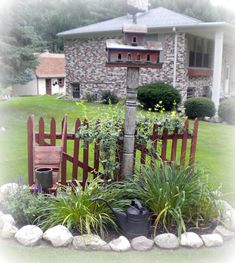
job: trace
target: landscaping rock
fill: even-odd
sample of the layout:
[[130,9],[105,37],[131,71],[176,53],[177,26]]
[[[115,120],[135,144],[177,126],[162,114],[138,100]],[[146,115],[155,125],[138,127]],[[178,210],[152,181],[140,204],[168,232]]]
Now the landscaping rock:
[[61,225],[57,225],[57,226],[51,228],[46,231],[43,235],[43,239],[48,241],[51,242],[54,247],[64,247],[68,245],[72,242],[73,238],[72,234],[70,232],[65,226]]
[[75,249],[89,250],[98,250],[107,251],[111,250],[110,245],[99,237],[100,236],[89,234],[91,235],[86,234],[88,235],[76,236],[73,239],[73,247],[74,245]]
[[186,232],[181,235],[180,245],[182,246],[194,248],[198,248],[202,246],[203,246],[203,241],[201,239],[196,233],[192,232]]
[[223,237],[222,239],[221,235],[217,234],[207,234],[205,235],[201,235],[201,239],[203,240],[205,246],[208,247],[213,247],[222,246],[223,244]]
[[175,235],[171,233],[165,233],[163,234],[157,235],[154,239],[155,244],[159,247],[161,248],[168,249],[175,249],[179,247],[179,241],[176,235]]
[[0,187],[0,202],[4,201],[8,195],[9,195],[16,192],[16,191],[19,187],[19,185],[15,183],[7,183],[9,184],[5,184]]
[[235,237],[235,233],[227,229],[223,226],[222,225],[218,225],[213,232],[214,233],[220,234],[223,238],[225,240],[229,240],[234,237]]
[[16,240],[20,243],[25,246],[33,246],[37,245],[42,238],[43,234],[43,231],[38,227],[34,225],[25,225],[27,226],[23,226],[20,230],[19,229],[15,235]]
[[129,250],[131,247],[130,243],[126,237],[122,236],[120,236],[120,237],[109,242],[109,244],[112,250],[115,251],[121,252]]
[[7,239],[13,238],[18,230],[18,228],[11,224],[7,222],[6,222],[3,227],[2,229],[1,236],[2,238]]
[[132,238],[131,244],[132,248],[138,251],[144,251],[151,250],[154,244],[154,241],[145,237],[146,236],[140,236],[138,237],[137,237],[133,239]]
[[15,221],[13,217],[9,214],[2,214],[4,215],[0,216],[0,229],[2,229],[5,223],[8,223],[12,225],[15,225]]
[[229,230],[230,230],[235,232],[235,209],[227,202],[223,200],[222,199],[221,203],[224,208],[224,211],[222,216],[225,223]]

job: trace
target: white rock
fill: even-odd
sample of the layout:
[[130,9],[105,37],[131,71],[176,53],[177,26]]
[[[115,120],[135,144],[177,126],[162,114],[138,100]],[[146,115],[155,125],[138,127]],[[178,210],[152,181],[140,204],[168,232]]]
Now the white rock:
[[205,246],[208,247],[213,247],[222,246],[223,244],[223,237],[222,239],[221,235],[217,234],[207,234],[205,235],[201,235],[201,239],[203,240]]
[[129,250],[131,247],[130,243],[126,237],[122,236],[120,236],[120,237],[109,242],[109,244],[113,251],[120,251],[120,252]]
[[159,247],[161,248],[170,249],[175,249],[179,247],[179,241],[176,235],[175,235],[171,233],[165,233],[163,234],[157,235],[154,239],[155,244]]
[[25,246],[33,246],[37,245],[42,238],[43,234],[43,232],[38,226],[32,225],[25,225],[27,226],[23,226],[20,230],[19,229],[15,235],[16,240],[20,243]]
[[235,233],[227,229],[223,226],[222,225],[218,225],[213,232],[214,233],[220,234],[223,238],[224,240],[228,240],[234,237],[235,237]]
[[11,194],[16,192],[19,187],[19,185],[15,183],[9,183],[2,185],[0,188],[0,201],[4,201],[7,196]]
[[139,251],[144,251],[151,250],[154,244],[154,241],[145,237],[146,236],[140,236],[138,237],[137,237],[133,239],[132,238],[131,244],[132,248]]
[[48,241],[51,242],[54,247],[60,247],[69,245],[72,242],[73,238],[72,234],[70,232],[65,226],[61,225],[57,225],[57,226],[51,228],[46,231],[43,235],[43,239]]
[[227,228],[228,226],[228,229],[235,232],[235,210],[227,201],[223,200],[220,201],[222,206],[224,207],[224,211],[222,216],[224,221],[226,225]]
[[5,239],[8,239],[13,238],[18,230],[18,228],[11,224],[7,222],[6,222],[3,227],[1,233],[1,237]]
[[97,235],[89,234],[91,235],[86,234],[88,235],[76,236],[73,239],[73,246],[77,249],[90,250],[99,250],[106,251],[111,250],[110,246],[103,240],[98,236]]
[[5,223],[8,223],[12,225],[15,225],[15,221],[13,217],[9,214],[2,214],[4,215],[0,216],[0,229],[2,229]]
[[194,248],[198,248],[202,246],[203,246],[203,242],[200,237],[196,233],[192,232],[186,232],[181,235],[181,238],[180,242],[181,246],[184,246]]

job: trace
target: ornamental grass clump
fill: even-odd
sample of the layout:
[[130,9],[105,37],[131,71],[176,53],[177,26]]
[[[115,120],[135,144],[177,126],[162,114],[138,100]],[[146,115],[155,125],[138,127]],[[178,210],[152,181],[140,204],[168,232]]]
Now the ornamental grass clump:
[[56,225],[61,224],[65,226],[72,231],[75,231],[81,234],[90,234],[92,233],[101,235],[103,238],[109,227],[116,228],[116,223],[110,210],[104,203],[91,201],[95,198],[106,198],[114,208],[119,209],[125,205],[125,200],[115,200],[115,197],[106,186],[96,179],[86,186],[84,191],[78,182],[78,186],[67,187],[63,186],[56,196],[51,196],[50,201],[47,207],[43,207],[40,211],[48,216],[42,218],[38,218],[41,223],[40,225],[43,229],[47,229]]
[[187,226],[197,226],[202,223],[206,225],[209,222],[218,219],[220,216],[220,208],[215,197],[207,184],[203,179],[203,173],[200,169],[196,169],[193,171],[189,168],[179,167],[175,165],[172,166],[163,163],[153,166],[147,165],[141,169],[141,171],[135,173],[133,177],[125,182],[117,185],[125,197],[126,198],[136,198],[140,200],[144,206],[150,209],[153,213],[153,218],[154,236],[159,228],[163,228],[168,232],[174,225],[177,229],[178,235],[187,230]]

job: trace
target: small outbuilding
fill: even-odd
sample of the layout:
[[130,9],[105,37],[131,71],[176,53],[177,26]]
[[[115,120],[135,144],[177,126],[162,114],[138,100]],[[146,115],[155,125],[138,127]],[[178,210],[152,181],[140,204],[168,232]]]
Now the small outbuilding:
[[38,54],[38,59],[39,63],[36,69],[34,79],[24,85],[18,84],[13,86],[13,96],[23,96],[42,95],[65,94],[65,58],[64,54],[59,54],[46,52],[44,53]]

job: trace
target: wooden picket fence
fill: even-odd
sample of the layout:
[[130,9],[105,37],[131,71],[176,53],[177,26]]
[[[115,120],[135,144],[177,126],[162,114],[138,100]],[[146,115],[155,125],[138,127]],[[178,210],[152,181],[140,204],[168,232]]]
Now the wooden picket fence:
[[[81,141],[75,136],[81,125],[88,125],[88,123],[79,119],[75,120],[74,131],[72,132],[68,132],[67,118],[64,118],[62,122],[58,126],[54,118],[51,119],[49,131],[45,131],[45,123],[42,117],[39,120],[37,133],[35,130],[34,116],[30,116],[27,123],[28,137],[28,182],[31,187],[35,183],[34,172],[34,142],[40,146],[56,146],[62,140],[62,129],[64,133],[63,152],[59,182],[64,185],[74,182],[80,181],[80,183],[84,188],[87,181],[91,179],[88,175],[92,175],[92,179],[98,176],[103,177],[104,175],[102,171],[99,158],[100,152],[99,144],[96,142],[92,148],[90,144],[82,148]],[[189,133],[189,120],[185,121],[183,130],[180,133],[177,128],[172,132],[164,130],[162,134],[158,134],[158,126],[154,124],[151,138],[154,149],[157,149],[158,144],[160,144],[161,150],[159,156],[157,153],[151,154],[151,163],[154,163],[160,156],[161,160],[168,162],[173,162],[180,159],[180,165],[186,165],[186,160],[189,160],[190,167],[194,166],[195,158],[198,129],[198,120],[196,119],[193,125],[193,131]],[[136,144],[135,147],[135,166],[145,164],[149,155],[146,145]],[[123,141],[119,139],[120,151],[116,157],[121,163]],[[73,141],[73,152],[69,154],[67,150],[69,141]],[[118,173],[113,179],[116,180],[121,180],[121,166]],[[68,163],[72,163],[72,170],[70,176],[68,174]],[[82,170],[81,178],[78,178],[78,169]],[[92,157],[93,163],[89,162],[89,157]],[[137,161],[137,156],[141,157],[139,163]],[[185,155],[189,155],[188,159]]]

